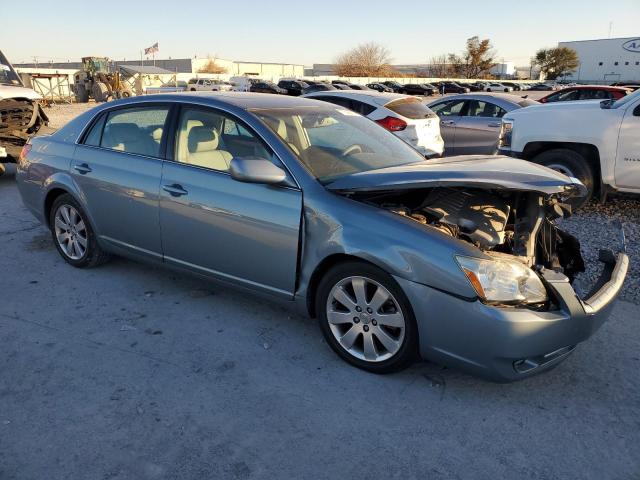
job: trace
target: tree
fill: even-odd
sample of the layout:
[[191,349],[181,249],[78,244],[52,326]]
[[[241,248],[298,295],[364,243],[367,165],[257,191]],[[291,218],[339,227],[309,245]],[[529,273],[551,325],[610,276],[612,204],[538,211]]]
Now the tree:
[[563,77],[571,73],[577,69],[580,64],[576,50],[566,47],[556,47],[558,48],[541,49],[536,53],[535,60],[537,65],[540,66],[541,72],[545,74],[546,78],[554,80],[559,77]]
[[221,74],[227,73],[227,69],[225,67],[221,66],[216,63],[216,58],[208,57],[207,63],[201,67],[198,71],[198,73]]
[[337,75],[351,77],[381,77],[390,76],[395,72],[390,64],[391,60],[389,51],[384,46],[371,42],[363,44],[344,53],[337,57],[334,63],[334,70]]
[[428,65],[428,72],[427,77],[442,78],[446,78],[452,76],[451,67],[447,55],[441,55],[435,56],[430,58]]
[[484,39],[480,40],[477,35],[466,40],[466,48],[462,55],[452,54],[448,54],[448,60],[453,75],[458,77],[467,78],[480,78],[487,75],[490,69],[495,66],[493,47],[492,46],[489,39]]

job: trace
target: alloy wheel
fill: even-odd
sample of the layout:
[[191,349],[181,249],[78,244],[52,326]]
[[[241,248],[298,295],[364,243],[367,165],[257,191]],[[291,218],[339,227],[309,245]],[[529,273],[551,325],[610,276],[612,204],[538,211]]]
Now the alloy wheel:
[[374,280],[360,276],[352,276],[339,281],[331,290],[327,300],[326,314],[331,332],[340,346],[352,356],[368,362],[381,362],[394,356],[402,346],[406,329],[405,318],[397,300],[389,290]]
[[55,236],[59,246],[65,255],[73,260],[79,260],[83,258],[86,253],[88,241],[86,225],[77,210],[72,205],[64,204],[59,206],[55,214],[54,221]]

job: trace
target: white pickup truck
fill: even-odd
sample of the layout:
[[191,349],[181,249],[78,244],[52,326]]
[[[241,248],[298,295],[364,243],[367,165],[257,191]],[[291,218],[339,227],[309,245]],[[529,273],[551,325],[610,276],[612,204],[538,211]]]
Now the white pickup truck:
[[500,153],[532,161],[557,170],[569,176],[577,178],[587,187],[588,196],[574,207],[581,205],[592,195],[599,196],[603,201],[609,191],[640,193],[640,89],[634,93],[618,100],[562,102],[527,107],[509,112],[503,117],[499,143]]

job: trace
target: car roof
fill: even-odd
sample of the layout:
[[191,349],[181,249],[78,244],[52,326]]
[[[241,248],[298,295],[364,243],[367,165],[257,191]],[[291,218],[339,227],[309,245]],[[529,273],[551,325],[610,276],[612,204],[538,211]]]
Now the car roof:
[[346,91],[331,91],[315,92],[307,94],[307,98],[312,98],[316,96],[335,96],[363,101],[368,101],[377,105],[383,106],[395,100],[413,97],[410,95],[386,92],[378,92],[374,90],[348,90]]
[[617,86],[595,85],[575,85],[573,86],[568,86],[561,89],[562,90],[575,89],[584,90],[582,89],[599,90],[614,91],[627,92],[630,90],[622,86]]
[[429,103],[428,105],[432,105],[444,101],[463,99],[468,100],[481,100],[494,99],[496,104],[500,106],[507,106],[520,108],[519,103],[526,99],[521,96],[503,93],[486,93],[478,92],[476,93],[470,93],[453,95],[449,95],[445,97],[442,97]]

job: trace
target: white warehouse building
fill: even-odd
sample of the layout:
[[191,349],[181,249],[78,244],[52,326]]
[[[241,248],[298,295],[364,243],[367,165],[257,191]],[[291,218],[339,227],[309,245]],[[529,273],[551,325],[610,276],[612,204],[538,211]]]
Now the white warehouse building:
[[573,49],[577,52],[580,64],[577,70],[566,79],[587,83],[640,82],[640,37],[628,37],[626,38],[617,38],[562,42],[558,43],[558,47],[567,47]]

